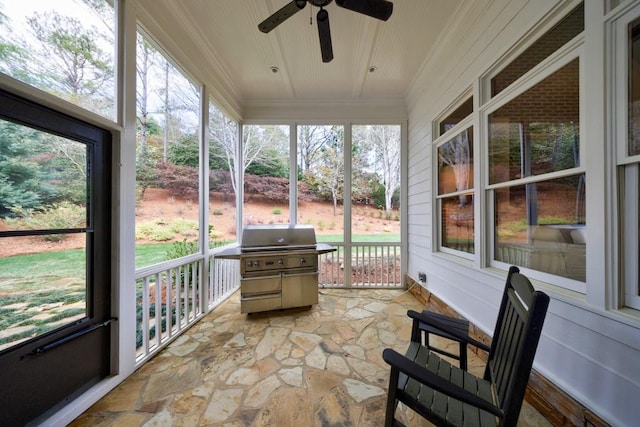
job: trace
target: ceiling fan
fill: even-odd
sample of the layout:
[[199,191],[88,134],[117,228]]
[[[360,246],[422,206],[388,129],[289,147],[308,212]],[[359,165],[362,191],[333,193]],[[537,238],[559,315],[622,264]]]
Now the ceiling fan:
[[[307,3],[320,8],[316,17],[318,28],[321,52],[323,62],[330,62],[333,58],[333,54],[328,13],[324,8],[334,0],[293,0],[266,19],[258,25],[259,30],[265,33],[269,32],[286,20],[304,8]],[[386,0],[336,0],[336,4],[341,7],[350,10],[375,18],[385,21],[389,19],[393,11],[393,3]]]

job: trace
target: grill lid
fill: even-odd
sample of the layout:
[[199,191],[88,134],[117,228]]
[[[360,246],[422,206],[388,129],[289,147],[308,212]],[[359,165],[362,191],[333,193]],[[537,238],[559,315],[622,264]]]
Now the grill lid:
[[302,224],[280,224],[276,225],[248,225],[243,228],[241,244],[241,250],[244,252],[266,250],[280,250],[311,249],[316,247],[316,240],[315,231],[312,225]]

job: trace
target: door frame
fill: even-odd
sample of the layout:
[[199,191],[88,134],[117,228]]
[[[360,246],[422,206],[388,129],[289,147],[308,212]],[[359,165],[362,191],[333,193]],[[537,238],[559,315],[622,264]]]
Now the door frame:
[[[114,285],[111,248],[112,240],[112,134],[109,130],[60,112],[7,91],[0,89],[0,118],[5,120],[87,144],[88,194],[87,208],[89,214],[85,232],[86,237],[86,316],[80,319],[0,352],[0,383],[11,392],[0,395],[0,411],[3,415],[3,424],[9,426],[36,423],[45,419],[102,380],[114,374],[118,338],[113,317],[112,296]],[[0,240],[12,236],[11,232],[0,233]]]

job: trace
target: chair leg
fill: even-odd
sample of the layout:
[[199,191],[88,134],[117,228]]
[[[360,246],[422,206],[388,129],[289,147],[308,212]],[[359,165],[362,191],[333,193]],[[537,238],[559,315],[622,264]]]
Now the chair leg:
[[467,371],[467,347],[465,343],[461,342],[460,341],[459,348],[459,355],[460,357],[459,362],[460,360],[459,366],[462,370]]
[[392,427],[394,424],[395,413],[397,405],[396,392],[398,384],[399,374],[399,369],[391,368],[388,393],[384,427]]

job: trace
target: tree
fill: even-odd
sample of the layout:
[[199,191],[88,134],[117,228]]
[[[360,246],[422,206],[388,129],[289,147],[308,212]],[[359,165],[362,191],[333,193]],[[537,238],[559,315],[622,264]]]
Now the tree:
[[10,75],[28,83],[32,80],[27,71],[28,67],[25,65],[28,61],[28,50],[21,46],[17,40],[12,40],[13,29],[11,27],[9,18],[0,11],[0,72]]
[[401,171],[400,166],[400,150],[401,146],[400,135],[400,126],[393,126],[377,125],[375,126],[370,126],[370,137],[374,148],[376,169],[381,176],[381,183],[385,190],[385,211],[388,218],[391,215],[392,201],[393,194],[400,188]]
[[326,137],[324,144],[320,147],[317,159],[306,173],[305,178],[306,182],[313,188],[322,195],[331,199],[333,204],[333,216],[337,215],[337,207],[338,201],[343,200],[344,194],[344,131],[343,126],[325,126]]
[[473,171],[471,166],[473,161],[472,144],[469,139],[469,130],[465,130],[442,145],[438,148],[439,162],[452,168],[457,192],[471,188],[472,176]]
[[[370,173],[375,174],[375,178],[369,175],[368,184],[369,196],[375,200],[381,186],[383,190],[383,206],[388,218],[391,214],[393,196],[400,187],[401,172],[400,167],[400,127],[391,125],[369,125],[367,126],[355,126],[353,134],[353,144],[362,154],[360,168],[365,177]],[[358,170],[354,163],[353,171]],[[355,183],[359,181],[354,178]]]
[[237,198],[238,188],[236,171],[243,175],[249,170],[270,176],[288,176],[287,149],[289,140],[284,127],[280,126],[265,126],[251,125],[243,127],[243,142],[241,146],[242,160],[241,165],[239,161],[237,140],[238,134],[237,123],[229,119],[218,109],[214,107],[210,112],[210,146],[213,151],[221,153],[226,161],[226,169],[229,173],[234,193]]
[[229,119],[218,109],[214,107],[210,109],[210,150],[221,154],[221,157],[224,156],[225,168],[229,173],[232,188],[235,195],[237,196],[237,182],[236,167],[238,150],[238,127],[237,123]]
[[298,140],[297,142],[299,171],[302,176],[311,168],[316,161],[318,156],[321,152],[322,148],[331,136],[330,128],[325,126],[302,125],[298,127]]
[[42,64],[40,72],[48,79],[50,84],[57,88],[58,93],[81,105],[87,105],[91,103],[91,96],[109,86],[113,78],[113,68],[109,56],[100,47],[98,41],[100,35],[97,31],[88,29],[77,19],[60,15],[54,11],[41,13],[37,12],[27,20],[35,36],[43,45],[43,49],[51,49],[55,54],[46,56],[51,60]]
[[86,178],[87,171],[86,160],[86,148],[84,144],[57,136],[44,133],[34,129],[5,121],[0,121],[0,217],[11,215],[14,208],[21,208],[25,210],[43,210],[46,206],[62,201],[71,202],[81,205],[85,204],[87,195]]

